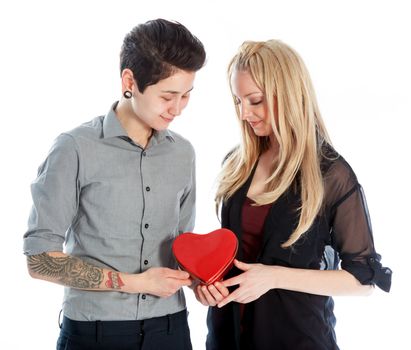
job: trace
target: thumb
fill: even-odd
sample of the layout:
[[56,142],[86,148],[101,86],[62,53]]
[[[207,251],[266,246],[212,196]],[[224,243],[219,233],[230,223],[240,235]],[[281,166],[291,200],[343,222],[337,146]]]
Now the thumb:
[[247,271],[251,268],[250,264],[247,264],[236,259],[234,261],[234,265],[238,268],[243,271]]
[[182,286],[186,286],[191,287],[192,285],[192,280],[188,279],[183,279],[185,280],[182,280],[181,284]]

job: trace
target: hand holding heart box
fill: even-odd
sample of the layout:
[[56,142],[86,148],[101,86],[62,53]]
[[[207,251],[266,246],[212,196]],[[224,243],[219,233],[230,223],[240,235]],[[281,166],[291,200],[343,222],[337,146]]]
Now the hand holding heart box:
[[232,231],[223,228],[211,232],[207,234],[197,234],[189,232],[184,233],[178,236],[173,243],[172,249],[179,266],[202,284],[208,285],[221,280],[224,276],[231,268],[238,249],[238,239]]

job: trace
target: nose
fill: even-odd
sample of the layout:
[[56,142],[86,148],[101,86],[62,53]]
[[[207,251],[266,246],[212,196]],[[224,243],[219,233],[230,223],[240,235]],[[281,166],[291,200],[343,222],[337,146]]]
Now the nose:
[[240,112],[240,119],[242,120],[246,120],[251,114],[250,110],[247,107],[245,103],[242,103],[240,106],[239,110]]
[[177,116],[181,114],[182,109],[181,105],[181,101],[180,99],[176,99],[172,105],[169,109],[169,113],[174,116]]

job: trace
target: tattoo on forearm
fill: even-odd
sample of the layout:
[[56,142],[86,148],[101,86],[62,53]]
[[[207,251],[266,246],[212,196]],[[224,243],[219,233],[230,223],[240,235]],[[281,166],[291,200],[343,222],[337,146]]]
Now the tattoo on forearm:
[[100,285],[104,279],[103,269],[91,265],[78,258],[72,256],[62,257],[53,257],[45,253],[28,257],[28,265],[31,271],[47,277],[55,278],[64,285],[76,288],[87,289],[96,289],[100,288]]
[[123,285],[124,287],[124,283],[120,277],[119,273],[110,271],[108,273],[108,279],[105,283],[107,288],[118,289],[120,289]]

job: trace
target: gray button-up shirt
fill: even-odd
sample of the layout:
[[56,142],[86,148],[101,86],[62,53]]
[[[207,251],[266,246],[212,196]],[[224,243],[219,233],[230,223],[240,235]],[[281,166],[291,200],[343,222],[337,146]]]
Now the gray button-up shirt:
[[[113,109],[116,103],[106,116],[99,117],[59,136],[55,141],[44,163],[40,166],[37,178],[31,186],[33,204],[28,223],[28,230],[24,236],[24,254],[31,255],[52,251],[62,251],[81,258],[89,263],[127,273],[140,273],[151,267],[161,267],[178,268],[171,250],[172,242],[179,233],[193,230],[195,211],[195,155],[192,145],[178,134],[167,130],[154,133],[145,149],[133,143],[119,122]],[[185,299],[182,289],[168,299],[150,295],[89,291],[65,288],[63,308],[66,316],[74,320],[139,320],[178,312],[185,308]]]

